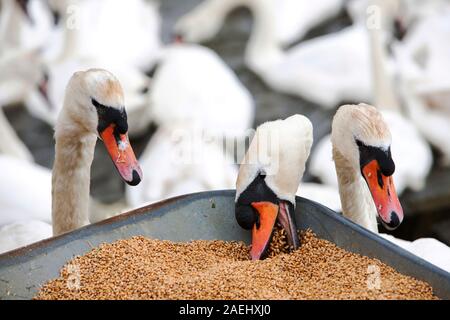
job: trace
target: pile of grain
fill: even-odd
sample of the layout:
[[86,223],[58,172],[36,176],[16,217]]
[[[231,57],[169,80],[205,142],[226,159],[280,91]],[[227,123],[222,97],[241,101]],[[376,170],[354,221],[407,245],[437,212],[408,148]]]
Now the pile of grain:
[[60,278],[51,281],[43,286],[35,299],[434,299],[431,288],[428,284],[400,274],[379,261],[347,252],[324,240],[318,239],[311,231],[301,235],[302,247],[289,254],[282,253],[262,261],[253,262],[248,260],[249,249],[243,242],[197,241],[189,243],[175,243],[167,241],[160,241],[139,237],[102,245],[84,256],[75,258],[62,269]]

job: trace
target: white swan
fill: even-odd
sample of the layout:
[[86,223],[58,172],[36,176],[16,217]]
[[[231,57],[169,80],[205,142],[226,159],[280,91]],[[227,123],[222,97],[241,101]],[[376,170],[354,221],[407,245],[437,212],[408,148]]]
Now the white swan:
[[52,215],[53,231],[55,235],[61,234],[83,226],[89,223],[89,202],[90,168],[93,158],[97,137],[101,137],[116,168],[124,181],[131,185],[140,184],[142,173],[128,139],[128,125],[126,119],[123,91],[119,82],[109,71],[98,69],[91,69],[87,71],[75,73],[67,85],[65,100],[57,121],[55,128],[56,151],[52,179]]
[[51,224],[38,220],[30,220],[26,219],[28,220],[17,222],[4,226],[0,226],[0,254],[6,252],[13,250],[17,248],[25,246],[50,237],[52,236],[52,229]]
[[0,153],[10,155],[26,161],[33,161],[33,157],[25,144],[21,141],[5,116],[3,110],[3,106],[17,103],[23,101],[30,91],[37,91],[41,96],[43,92],[39,88],[38,84],[44,82],[44,76],[39,63],[38,54],[35,50],[20,50],[10,50],[0,56],[0,134],[3,138],[0,148]]
[[[397,164],[397,169],[394,174],[397,190],[400,194],[407,188],[414,190],[419,190],[423,188],[432,165],[432,154],[430,148],[413,123],[401,114],[401,108],[386,66],[387,58],[386,48],[382,39],[383,33],[376,29],[369,29],[372,57],[373,81],[374,87],[375,105],[378,107],[390,129],[392,136],[392,142],[395,146],[392,150],[393,157]],[[335,170],[331,160],[331,148],[330,134],[321,140],[312,154],[309,171],[314,175],[318,177],[326,184],[332,186],[337,186],[337,179]],[[390,19],[390,16],[383,16],[384,24],[387,24]],[[381,6],[387,2],[382,0],[379,5]]]
[[[211,50],[201,46],[178,43],[164,49],[154,76],[150,93],[151,99],[151,119],[157,123],[159,127],[140,159],[142,166],[151,176],[139,186],[135,188],[127,188],[126,193],[127,202],[130,206],[135,207],[151,202],[181,194],[218,189],[227,189],[233,187],[237,172],[233,159],[228,153],[228,146],[234,145],[235,139],[240,143],[244,140],[253,121],[254,105],[251,95],[225,63]],[[225,138],[226,148],[222,147]]]
[[392,242],[406,250],[414,254],[448,272],[450,272],[450,247],[435,239],[431,238],[422,238],[412,241],[408,241],[396,238],[390,235],[386,234],[380,234],[380,236],[387,240]]
[[[131,136],[139,135],[147,129],[150,121],[147,115],[149,78],[145,75],[142,69],[151,67],[159,53],[159,18],[156,5],[139,0],[131,0],[124,9],[122,1],[103,1],[63,0],[65,1],[49,1],[50,5],[55,11],[60,13],[62,20],[56,29],[52,33],[49,40],[49,44],[41,54],[41,60],[47,66],[48,80],[47,86],[48,100],[43,99],[38,93],[34,92],[27,97],[26,106],[32,115],[54,126],[64,98],[64,86],[75,71],[93,68],[104,68],[112,71],[122,83],[126,95]],[[121,48],[128,48],[124,50],[117,49],[117,43],[121,43]],[[115,22],[121,20],[120,24]],[[133,37],[128,36],[133,33]]]
[[50,13],[46,6],[45,1],[37,0],[29,0],[22,9],[17,0],[1,0],[0,23],[0,52],[4,52],[11,49],[29,50],[43,47],[47,42],[48,37],[52,31],[53,25],[53,21]]
[[187,124],[192,127],[203,128],[208,134],[229,137],[243,137],[252,125],[254,117],[254,102],[252,96],[229,67],[224,63],[216,53],[205,47],[197,45],[179,43],[166,47],[163,52],[152,82],[151,94],[151,118],[160,125]]
[[306,182],[308,183],[301,183],[297,192],[296,195],[316,202],[336,212],[341,212],[342,210],[341,202],[339,193],[338,188],[322,184],[314,183]]
[[180,195],[204,191],[227,189],[232,189],[237,175],[237,168],[233,160],[227,153],[225,149],[220,147],[217,142],[203,135],[203,130],[191,128],[187,125],[183,126],[173,126],[161,126],[151,139],[139,161],[146,174],[146,178],[139,186],[126,188],[126,196],[127,204],[132,208],[138,207],[161,200]]
[[[277,3],[274,7],[275,30],[275,35],[278,42],[283,45],[287,45],[301,38],[313,27],[337,14],[342,6],[343,0],[324,0],[317,2],[313,2],[306,0],[270,0]],[[226,16],[235,8],[248,5],[249,0],[205,0],[193,10],[189,12],[180,18],[175,25],[175,32],[183,37],[186,41],[198,43],[210,40],[219,32],[225,21]],[[261,0],[252,0],[254,7],[258,7]]]
[[450,78],[445,71],[450,67],[450,46],[447,40],[450,36],[450,30],[448,23],[450,16],[450,6],[447,2],[446,7],[440,8],[439,12],[434,12],[428,16],[423,18],[414,26],[410,28],[403,42],[396,45],[394,52],[400,67],[401,92],[409,115],[411,119],[426,139],[442,153],[441,164],[450,166],[450,143],[448,138],[450,134]]
[[158,5],[155,1],[135,0],[124,1],[118,0],[99,0],[95,1],[75,0],[48,0],[51,7],[62,16],[62,20],[60,26],[64,43],[63,50],[59,53],[63,60],[68,54],[85,59],[100,58],[105,64],[124,65],[146,71],[151,68],[158,56],[161,45],[160,34],[160,16],[158,10]]
[[21,160],[8,156],[0,155],[0,166],[6,169],[2,171],[2,178],[0,182],[0,204],[2,209],[0,215],[0,227],[20,221],[27,221],[36,220],[47,223],[51,223],[51,172],[46,168],[36,165],[31,162]]
[[277,40],[275,21],[276,2],[269,0],[262,0],[256,1],[248,0],[242,2],[252,11],[254,18],[254,26],[245,53],[245,61],[247,66],[258,75],[273,89],[285,93],[301,96],[316,103],[325,108],[333,108],[343,101],[368,101],[371,97],[371,86],[368,41],[364,20],[355,21],[354,25],[332,34],[319,37],[305,41],[286,51],[283,50]]
[[236,183],[235,213],[238,224],[243,228],[252,231],[252,246],[250,254],[253,260],[262,259],[268,248],[274,226],[278,221],[286,232],[288,241],[294,248],[298,248],[299,242],[295,220],[293,213],[296,205],[295,196],[305,169],[305,164],[308,158],[313,139],[313,130],[311,122],[305,117],[300,115],[295,115],[285,120],[281,120],[265,123],[259,126],[241,165]]
[[403,211],[398,200],[392,176],[396,169],[391,152],[391,136],[389,128],[382,115],[376,108],[368,105],[361,104],[359,105],[346,105],[339,108],[333,120],[331,137],[333,158],[338,179],[338,183],[342,206],[344,216],[356,223],[373,232],[378,233],[377,216],[386,228],[391,229],[398,227],[403,219]]
[[[392,177],[384,175],[384,171],[391,173],[393,168],[389,150],[391,144],[389,130],[381,115],[376,108],[365,105],[354,106],[348,105],[340,108],[334,117],[332,134],[333,150],[333,156],[339,180],[339,188],[343,210],[343,215],[358,224],[378,234],[377,215],[385,227],[392,229],[396,227],[401,223],[403,215],[402,209],[395,193]],[[389,235],[381,234],[382,237],[445,270],[450,271],[450,248],[435,239],[418,239],[412,242],[399,239]]]

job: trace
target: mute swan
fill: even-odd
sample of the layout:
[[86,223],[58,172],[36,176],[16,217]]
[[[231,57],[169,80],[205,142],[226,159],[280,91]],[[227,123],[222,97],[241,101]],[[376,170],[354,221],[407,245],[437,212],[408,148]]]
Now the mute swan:
[[[306,0],[270,0],[276,2],[276,6],[274,6],[275,31],[277,42],[283,45],[287,45],[301,38],[313,27],[337,14],[342,6],[343,0],[324,0],[317,2],[313,2]],[[219,32],[225,21],[226,16],[235,8],[248,5],[249,0],[205,0],[193,10],[182,17],[178,20],[175,26],[175,32],[183,37],[186,41],[198,43],[210,40]],[[250,0],[254,2],[254,7],[258,7],[261,0]]]
[[236,220],[241,227],[248,230],[252,230],[252,246],[250,254],[253,260],[263,258],[267,250],[276,221],[280,223],[286,232],[289,244],[296,248],[300,245],[295,220],[293,213],[295,208],[295,196],[305,169],[305,164],[308,158],[313,139],[311,122],[305,116],[295,115],[283,121],[281,120],[265,123],[259,126],[241,165],[236,183]]
[[0,226],[0,254],[7,252],[20,247],[25,246],[44,239],[52,237],[52,226],[48,223],[37,220],[27,220],[18,222],[8,225],[4,226]]
[[397,196],[392,176],[396,168],[391,153],[391,135],[389,129],[380,112],[374,107],[367,105],[362,104],[358,105],[344,105],[339,108],[333,119],[331,139],[333,147],[332,151],[337,175],[342,206],[344,216],[356,223],[373,232],[378,233],[377,216],[387,229],[391,230],[397,228],[403,220],[403,211]]
[[[47,65],[48,80],[47,89],[49,98],[45,100],[35,92],[28,96],[26,102],[27,108],[32,115],[54,127],[59,109],[63,105],[64,93],[64,86],[75,71],[93,68],[102,68],[110,70],[116,75],[123,86],[127,99],[127,105],[131,136],[136,136],[147,130],[150,121],[147,115],[149,79],[137,65],[142,68],[152,66],[159,52],[159,18],[154,3],[147,3],[142,0],[133,0],[126,3],[127,9],[123,9],[123,1],[103,1],[66,0],[62,1],[49,1],[50,7],[61,14],[62,20],[56,31],[52,33],[51,43],[42,54],[42,61]],[[117,50],[116,45],[119,41],[127,50]],[[117,24],[114,20],[121,20],[122,24]],[[140,36],[147,40],[138,39]],[[124,20],[129,22],[124,25]],[[133,33],[133,37],[128,36]]]
[[139,161],[146,174],[146,179],[139,186],[126,188],[126,195],[127,203],[130,207],[134,208],[161,200],[180,195],[204,191],[233,188],[237,173],[237,169],[233,160],[217,142],[202,135],[203,130],[191,128],[187,125],[181,126],[172,125],[159,127],[147,146]]
[[12,49],[4,53],[0,57],[0,105],[9,105],[23,103],[31,93],[35,94],[40,97],[46,102],[48,98],[46,88],[47,81],[44,67],[39,57],[39,52],[36,50],[16,49]]
[[[38,91],[32,91],[26,98],[26,107],[32,115],[44,121],[54,127],[60,109],[64,101],[64,87],[74,72],[96,67],[111,70],[125,86],[123,86],[127,99],[127,106],[130,128],[130,135],[134,136],[140,134],[148,128],[149,120],[146,110],[149,104],[147,91],[151,81],[142,71],[131,65],[127,65],[114,55],[107,59],[98,51],[96,55],[92,52],[88,55],[82,56],[77,48],[78,42],[73,39],[73,32],[78,36],[78,31],[65,25],[71,21],[71,4],[77,4],[95,3],[91,1],[75,0],[67,0],[63,1],[50,2],[52,7],[63,15],[63,23],[59,26],[62,39],[58,38],[52,40],[55,44],[46,49],[41,55],[39,63],[46,65],[46,94],[44,98]],[[94,14],[90,10],[88,14]]]
[[247,0],[242,2],[252,11],[254,18],[253,29],[245,53],[245,62],[248,67],[259,76],[274,90],[303,97],[316,103],[325,108],[335,108],[341,101],[368,101],[371,97],[371,87],[368,40],[364,21],[355,21],[354,25],[332,34],[319,37],[302,42],[294,47],[284,51],[276,38],[275,14],[276,2],[269,0],[260,0],[256,2],[251,0]]
[[[59,57],[65,57],[69,54],[85,59],[97,58],[107,65],[124,65],[146,71],[151,68],[158,56],[161,45],[160,36],[160,17],[158,11],[158,5],[155,1],[131,0],[125,2],[121,0],[99,0],[95,1],[75,0],[48,0],[51,7],[62,16],[61,26],[64,40],[64,45]],[[117,45],[120,44],[120,48],[125,48],[125,50],[120,50]]]
[[[233,187],[237,171],[233,160],[222,147],[223,138],[240,141],[244,139],[253,122],[254,106],[251,95],[225,63],[211,50],[201,46],[178,43],[166,47],[163,51],[153,79],[150,93],[151,99],[151,119],[160,126],[152,138],[140,159],[142,166],[151,176],[137,188],[127,188],[126,193],[127,203],[133,207],[182,194],[218,189],[227,189]],[[183,154],[183,159],[178,158]]]
[[296,195],[316,202],[336,212],[341,212],[342,210],[341,202],[339,194],[337,187],[333,187],[321,184],[315,183],[302,183],[297,191]]
[[[4,252],[21,247],[52,236],[51,217],[51,189],[51,170],[32,163],[4,155],[0,155],[0,167],[5,168],[2,172],[2,176],[0,180],[0,206],[2,209],[0,213],[0,252]],[[123,208],[115,205],[103,205],[91,198],[89,199],[90,213],[90,221],[96,222],[107,218],[117,213],[121,212]]]
[[[419,190],[423,188],[427,177],[432,165],[432,153],[427,143],[421,136],[414,124],[401,114],[401,108],[399,104],[398,98],[393,90],[393,86],[386,67],[387,55],[386,48],[382,39],[383,33],[376,29],[369,29],[372,58],[372,63],[375,104],[379,109],[383,116],[391,131],[392,137],[392,142],[395,146],[392,150],[393,158],[396,160],[397,168],[394,174],[397,190],[400,194],[408,187],[414,190]],[[330,136],[326,136],[323,140],[319,142],[312,154],[310,168],[310,173],[318,177],[326,184],[332,186],[337,186],[337,177],[331,159],[332,150]],[[371,0],[371,3],[378,3],[381,8],[387,3],[384,0],[376,2]],[[386,25],[389,20],[389,16],[383,15],[383,24]]]
[[0,182],[0,203],[2,210],[0,214],[0,226],[3,226],[20,221],[37,220],[51,224],[51,175],[50,170],[27,161],[20,160],[9,156],[0,155],[0,166],[6,169],[2,171],[2,178]]
[[14,157],[20,159],[27,161],[33,161],[33,156],[24,144],[17,135],[16,133],[5,116],[2,108],[0,106],[0,135],[2,138],[2,142],[0,146],[0,154],[6,154]]
[[46,44],[47,38],[51,32],[53,27],[51,15],[46,6],[45,1],[37,0],[28,0],[26,4],[21,4],[21,2],[16,0],[1,0],[0,23],[0,52],[5,52],[11,49],[18,49],[27,50],[40,48]]
[[400,66],[401,93],[410,118],[428,141],[442,153],[441,164],[450,166],[450,143],[448,138],[450,134],[450,78],[446,71],[450,66],[450,46],[448,42],[450,35],[450,28],[448,22],[450,18],[450,6],[448,2],[446,7],[422,19],[414,26],[410,28],[403,42],[396,45],[394,51],[397,60]]
[[239,138],[244,136],[252,125],[254,117],[254,104],[252,96],[228,66],[212,50],[201,46],[181,43],[177,43],[164,49],[152,82],[151,99],[151,118],[160,125],[188,124],[192,127],[198,127],[204,129],[208,134],[225,136],[231,138]]
[[37,54],[35,50],[30,51],[26,50],[10,50],[0,57],[0,136],[2,136],[3,140],[0,146],[0,153],[6,154],[27,161],[33,161],[33,157],[28,149],[20,139],[6,118],[3,111],[2,106],[21,102],[30,91],[36,91],[45,98],[45,92],[41,89],[45,79],[38,61]]
[[53,231],[55,235],[61,234],[83,226],[89,223],[88,207],[89,201],[90,168],[93,158],[97,136],[102,139],[113,162],[124,181],[133,186],[139,184],[142,178],[142,173],[128,139],[128,130],[127,117],[124,105],[123,91],[119,82],[109,71],[98,69],[92,69],[75,73],[68,83],[63,107],[59,115],[55,128],[55,157],[52,180],[52,215]]
[[435,239],[431,238],[423,238],[412,241],[407,241],[399,239],[387,234],[380,234],[380,236],[387,240],[392,242],[406,250],[427,261],[448,272],[450,272],[450,247],[449,247]]

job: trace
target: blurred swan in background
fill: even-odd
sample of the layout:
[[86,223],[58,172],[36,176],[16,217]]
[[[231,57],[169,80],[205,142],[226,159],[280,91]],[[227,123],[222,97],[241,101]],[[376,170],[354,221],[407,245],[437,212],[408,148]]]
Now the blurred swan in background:
[[301,183],[296,195],[316,202],[336,212],[341,212],[342,210],[341,202],[339,193],[338,188],[322,184],[314,183],[310,183]]
[[[320,23],[335,16],[340,10],[343,4],[343,0],[325,0],[313,2],[309,0],[270,0],[277,4],[273,8],[274,17],[275,35],[278,43],[285,46],[304,37],[309,30]],[[206,0],[179,19],[175,26],[175,32],[183,37],[184,41],[199,43],[208,41],[215,37],[222,27],[228,14],[236,8],[249,5],[250,0]],[[259,8],[261,0],[251,0],[254,8]]]
[[152,82],[151,94],[151,116],[153,121],[160,125],[187,124],[191,127],[197,127],[212,135],[219,135],[231,138],[242,138],[252,126],[254,117],[255,108],[253,98],[247,89],[233,72],[214,51],[205,47],[192,44],[177,43],[164,48]]
[[6,252],[34,243],[52,236],[52,228],[50,224],[42,221],[36,220],[27,220],[13,223],[5,226],[0,226],[0,254]]
[[394,47],[394,51],[400,70],[401,90],[409,116],[426,139],[441,152],[442,156],[439,160],[442,165],[450,166],[450,77],[448,73],[450,66],[450,24],[450,4],[448,2],[447,6],[422,19],[409,30],[403,42]]
[[25,145],[20,139],[14,129],[9,122],[4,113],[2,108],[0,106],[0,135],[2,138],[2,142],[0,145],[0,154],[6,154],[21,160],[29,161],[33,161],[33,157],[31,153]]
[[62,34],[64,45],[59,58],[64,60],[69,54],[84,59],[98,58],[106,64],[117,65],[124,65],[137,68],[143,71],[149,70],[157,59],[159,50],[161,46],[160,35],[160,18],[157,2],[142,0],[99,0],[95,1],[77,0],[48,0],[50,7],[61,15],[62,19],[59,25]]
[[142,184],[133,188],[127,188],[126,195],[127,203],[133,207],[178,195],[202,191],[233,188],[237,170],[233,160],[227,153],[228,149],[223,147],[224,142],[233,146],[235,142],[239,143],[245,139],[248,129],[252,127],[254,115],[254,103],[251,95],[228,66],[222,61],[218,55],[208,48],[191,44],[177,43],[169,46],[163,50],[154,75],[150,92],[151,100],[151,118],[159,127],[140,158],[140,163],[148,174]]
[[450,248],[441,242],[435,239],[431,238],[422,238],[412,241],[408,241],[396,238],[391,235],[385,234],[380,234],[381,237],[389,241],[394,243],[400,247],[423,259],[448,272],[450,272]]
[[[423,188],[432,165],[432,154],[430,148],[413,123],[401,113],[401,107],[399,103],[399,99],[393,89],[394,87],[386,65],[387,59],[386,37],[378,28],[369,28],[371,60],[375,99],[374,103],[380,111],[389,127],[392,135],[392,154],[396,164],[396,170],[394,174],[397,192],[400,194],[407,188],[417,191]],[[319,142],[311,157],[310,172],[326,184],[332,186],[337,186],[337,179],[331,157],[332,148],[329,135]],[[385,0],[370,1],[383,9],[383,29],[387,31],[387,26],[392,17],[383,5],[387,5]]]
[[135,208],[175,196],[205,191],[214,190],[232,189],[237,175],[237,168],[233,160],[215,140],[209,141],[207,137],[202,136],[203,131],[192,128],[187,124],[182,126],[168,126],[160,127],[151,139],[139,161],[145,173],[145,178],[137,187],[126,187],[126,201],[131,208]]
[[2,226],[24,220],[24,221],[37,220],[48,223],[51,222],[51,173],[49,169],[36,165],[32,163],[4,155],[0,155],[0,163],[1,167],[6,169],[2,172],[2,179],[0,179],[0,204],[1,208],[0,221],[0,226]]
[[[101,67],[105,68],[110,65],[98,60],[82,60],[75,57],[68,57],[66,60],[54,63],[48,64],[46,69],[48,74],[47,87],[47,95],[48,99],[44,99],[38,92],[33,92],[26,98],[26,106],[30,113],[37,118],[42,120],[53,127],[64,102],[64,95],[65,85],[69,80],[72,74],[78,70],[87,69],[95,67]],[[126,66],[114,65],[110,70],[116,74],[119,81],[124,82],[123,89],[126,95],[126,105],[129,110],[130,135],[133,136],[139,135],[146,130],[150,122],[148,114],[149,102],[148,89],[151,83],[150,79],[142,72],[135,68]]]
[[0,135],[2,138],[2,142],[0,145],[0,154],[5,154],[27,161],[33,161],[33,157],[31,153],[25,145],[19,138],[17,134],[10,124],[3,111],[3,106],[21,102],[30,91],[39,91],[38,85],[41,74],[36,51],[10,50],[0,56]]
[[[294,47],[284,51],[277,40],[275,23],[276,19],[275,14],[277,4],[270,0],[244,0],[239,3],[246,6],[251,10],[254,17],[254,25],[245,54],[246,65],[263,79],[269,86],[275,90],[289,94],[298,95],[314,102],[325,108],[333,108],[343,101],[368,101],[371,97],[371,76],[367,33],[365,29],[365,21],[360,19],[351,26],[340,31],[302,42]],[[176,31],[182,35],[196,33],[191,29],[197,30],[203,27],[199,25],[180,22]],[[214,20],[215,16],[209,16],[209,19]]]
[[[62,21],[59,26],[59,40],[55,41],[57,48],[49,48],[54,58],[48,58],[49,54],[44,53],[48,76],[47,92],[48,100],[35,93],[30,95],[26,102],[26,106],[32,115],[54,126],[60,109],[64,101],[65,85],[75,71],[93,68],[105,68],[116,74],[125,91],[131,136],[136,136],[141,134],[147,129],[150,122],[148,115],[148,89],[150,85],[150,78],[145,75],[144,68],[151,67],[156,57],[159,53],[159,18],[156,5],[147,3],[141,0],[134,0],[129,2],[117,1],[102,1],[66,0],[62,1],[50,1],[50,6],[57,12],[61,13]],[[122,24],[112,23],[113,27],[121,25],[122,33],[113,30],[103,28],[111,25],[112,20],[121,20]],[[70,26],[74,14],[82,18],[75,26]],[[123,19],[134,21],[134,24],[126,24],[127,28],[122,28]],[[128,46],[126,50],[118,50],[117,43]],[[119,16],[124,2],[127,7],[124,15]],[[139,29],[141,33],[135,34],[133,28]],[[125,35],[123,29],[134,36]],[[124,39],[135,39],[130,43]],[[143,28],[141,19],[146,21]],[[134,48],[139,45],[139,49]],[[143,58],[139,60],[138,56]]]
[[53,24],[52,16],[46,4],[46,1],[38,0],[29,0],[22,7],[17,0],[0,0],[1,7],[0,14],[0,52],[4,52],[10,49],[18,49],[27,50],[41,48],[48,44],[47,40],[52,30]]

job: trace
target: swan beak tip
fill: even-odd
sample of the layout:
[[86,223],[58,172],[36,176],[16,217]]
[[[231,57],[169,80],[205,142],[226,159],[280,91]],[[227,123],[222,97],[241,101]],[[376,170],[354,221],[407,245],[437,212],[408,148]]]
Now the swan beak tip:
[[100,135],[111,158],[117,170],[124,181],[131,186],[137,186],[142,180],[143,174],[130,143],[127,134],[122,134],[118,133],[114,124],[112,124],[105,129]]

